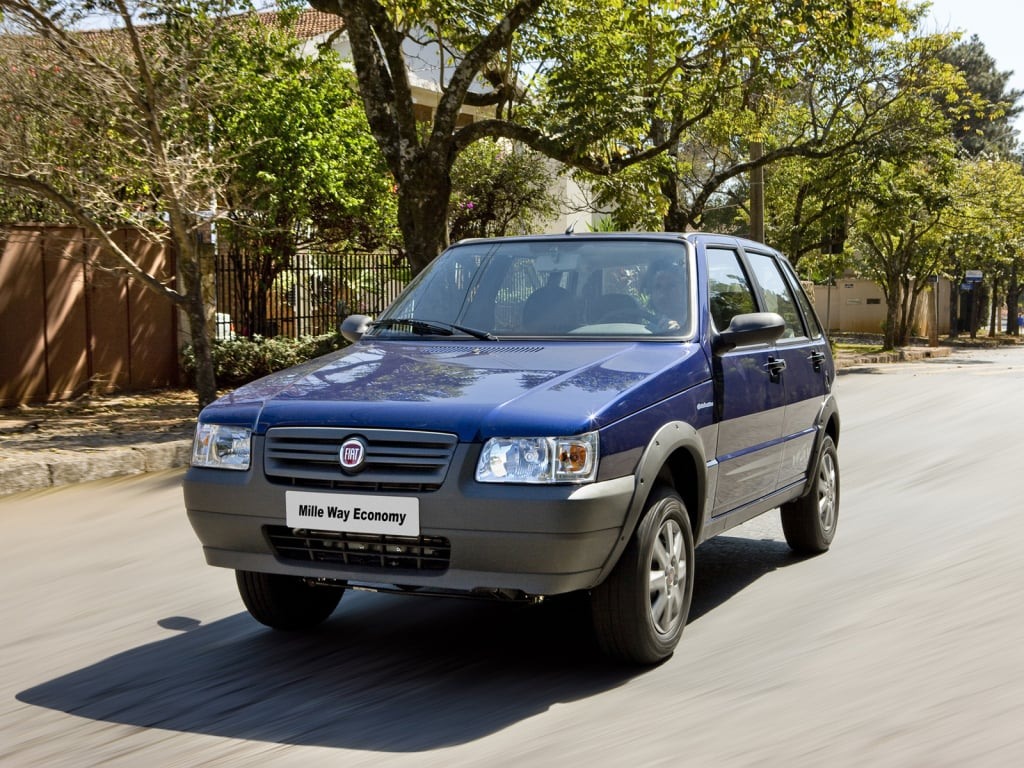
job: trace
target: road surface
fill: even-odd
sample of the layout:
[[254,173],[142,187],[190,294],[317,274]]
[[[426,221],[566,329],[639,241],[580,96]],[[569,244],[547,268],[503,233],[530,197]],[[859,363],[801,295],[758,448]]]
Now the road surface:
[[307,636],[280,635],[255,624],[241,608],[230,572],[206,566],[182,509],[178,472],[59,489],[0,500],[3,553],[0,640],[0,764],[14,766],[417,766],[1005,766],[1024,762],[1024,349],[966,353],[929,362],[864,369],[840,377],[842,498],[838,535],[830,553],[806,560],[789,554],[774,512],[699,548],[693,613],[675,657],[654,670],[611,668],[597,656],[572,607],[556,602],[535,607],[348,593],[330,622]]

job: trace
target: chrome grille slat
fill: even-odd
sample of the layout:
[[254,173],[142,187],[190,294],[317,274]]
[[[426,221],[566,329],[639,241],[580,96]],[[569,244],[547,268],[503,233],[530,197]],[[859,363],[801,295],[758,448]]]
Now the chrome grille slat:
[[[268,430],[264,448],[264,470],[269,482],[304,487],[362,490],[389,488],[395,490],[435,490],[443,484],[458,438],[452,434],[403,430],[320,427],[278,427]],[[340,445],[349,437],[361,437],[366,443],[365,464],[361,471],[349,475],[342,471],[339,459]]]
[[450,561],[450,541],[441,537],[403,537],[301,530],[278,526],[266,526],[264,530],[278,557],[284,559],[382,570],[417,570],[446,571]]

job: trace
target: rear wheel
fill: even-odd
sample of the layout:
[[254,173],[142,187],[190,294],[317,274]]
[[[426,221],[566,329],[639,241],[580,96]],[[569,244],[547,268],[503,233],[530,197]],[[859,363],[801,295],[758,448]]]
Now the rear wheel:
[[794,551],[803,554],[818,554],[828,550],[834,537],[837,528],[840,494],[840,480],[837,451],[832,438],[826,435],[819,450],[812,483],[808,492],[802,497],[781,507],[781,523],[787,543]]
[[300,577],[244,571],[236,571],[236,581],[240,595],[249,613],[262,624],[280,630],[297,630],[308,629],[318,625],[328,618],[337,606],[344,592],[344,587],[315,585]]
[[598,644],[607,655],[630,663],[652,664],[662,661],[673,653],[685,625],[692,597],[694,548],[691,526],[683,501],[671,488],[659,487],[651,495],[637,528],[610,576],[591,592],[592,616]]

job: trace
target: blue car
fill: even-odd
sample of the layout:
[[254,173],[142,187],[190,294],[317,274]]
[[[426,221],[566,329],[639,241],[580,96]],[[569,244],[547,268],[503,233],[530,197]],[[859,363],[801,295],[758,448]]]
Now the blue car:
[[835,372],[829,344],[792,268],[782,255],[764,245],[719,234],[593,234],[467,240],[446,249],[377,319],[352,315],[341,325],[350,347],[242,387],[202,410],[184,488],[186,508],[209,564],[234,569],[242,599],[253,618],[279,630],[303,630],[327,619],[348,587],[415,595],[470,595],[529,602],[572,592],[587,597],[598,645],[613,658],[646,665],[672,655],[686,622],[694,581],[694,549],[701,541],[778,507],[786,540],[797,553],[824,553],[835,535],[839,503],[839,413],[832,389]]

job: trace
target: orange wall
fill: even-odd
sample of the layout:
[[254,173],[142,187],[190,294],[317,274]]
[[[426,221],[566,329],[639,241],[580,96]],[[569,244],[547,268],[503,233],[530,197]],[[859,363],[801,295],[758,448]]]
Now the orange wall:
[[[148,291],[122,271],[103,270],[98,264],[96,246],[86,241],[80,227],[10,227],[6,240],[0,240],[0,406],[56,400],[75,396],[91,389],[104,392],[142,390],[175,385],[179,382],[175,313],[170,303]],[[146,242],[137,232],[123,231],[116,235],[144,268],[168,275],[173,274],[173,259],[165,249]]]

